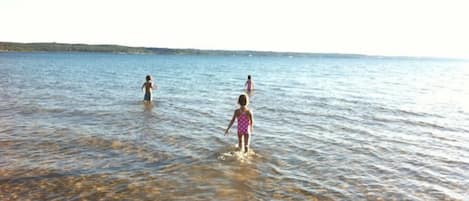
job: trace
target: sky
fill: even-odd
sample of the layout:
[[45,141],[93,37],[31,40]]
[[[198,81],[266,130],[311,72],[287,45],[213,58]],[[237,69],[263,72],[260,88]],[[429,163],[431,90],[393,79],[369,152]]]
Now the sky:
[[469,58],[469,1],[465,0],[316,0],[172,0],[164,1],[152,0],[0,0],[0,41],[17,42],[50,42],[100,44],[114,44],[132,46],[180,48],[306,52],[321,53],[350,53],[393,56],[423,56]]

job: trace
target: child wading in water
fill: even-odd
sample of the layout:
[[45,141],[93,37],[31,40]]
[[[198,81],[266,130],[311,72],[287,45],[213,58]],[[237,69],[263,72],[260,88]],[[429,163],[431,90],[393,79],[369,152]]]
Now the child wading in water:
[[[225,136],[226,135],[228,134],[230,129],[234,122],[235,118],[238,120],[238,126],[237,124],[238,132],[238,138],[240,151],[244,150],[247,154],[249,147],[249,139],[251,134],[252,136],[253,126],[253,115],[252,111],[246,106],[250,103],[249,102],[248,96],[243,94],[239,96],[238,101],[239,106],[240,104],[240,108],[235,110],[232,118],[225,132]],[[244,147],[242,146],[244,141]]]
[[[142,90],[145,89],[144,102],[148,103],[152,101],[152,91],[154,87],[152,80],[152,77],[149,75],[146,76],[146,81],[142,86]],[[156,84],[155,87],[156,88],[157,88]]]
[[251,79],[251,75],[248,75],[248,79],[245,84],[246,89],[248,92],[252,92],[250,91],[254,90],[254,83]]

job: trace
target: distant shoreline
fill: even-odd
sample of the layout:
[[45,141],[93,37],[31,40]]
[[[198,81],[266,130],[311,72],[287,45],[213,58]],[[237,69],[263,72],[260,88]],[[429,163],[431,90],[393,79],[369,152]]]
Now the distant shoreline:
[[110,45],[106,44],[100,45],[83,44],[61,43],[29,43],[7,42],[0,42],[0,53],[9,52],[86,52],[127,54],[146,54],[169,55],[210,55],[233,56],[274,56],[297,57],[314,57],[337,58],[384,58],[417,59],[440,59],[463,60],[465,59],[451,58],[423,57],[401,56],[382,56],[376,55],[354,54],[330,53],[317,53],[295,52],[256,51],[248,50],[212,50],[190,49],[163,48],[149,47],[134,47],[118,45]]
[[286,52],[260,51],[253,51],[247,50],[243,51],[235,50],[212,50],[190,49],[163,48],[149,47],[133,47],[117,45],[99,45],[81,44],[59,43],[28,43],[6,42],[0,42],[0,52],[74,52],[101,52],[118,53],[141,54],[175,54],[198,55],[217,55],[264,56],[280,56],[307,57],[311,56],[320,57],[322,56],[327,57],[342,57],[340,58],[349,57],[368,57],[367,55],[355,54],[318,53],[308,53]]

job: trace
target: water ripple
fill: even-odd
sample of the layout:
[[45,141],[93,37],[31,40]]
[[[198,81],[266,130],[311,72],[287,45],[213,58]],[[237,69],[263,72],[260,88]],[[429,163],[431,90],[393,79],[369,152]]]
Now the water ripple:
[[[355,59],[339,58],[301,58],[171,55],[136,55],[65,53],[1,53],[0,68],[3,74],[0,78],[0,200],[267,200],[465,200],[467,195],[469,160],[468,138],[469,128],[469,108],[467,104],[467,64],[449,61],[370,58]],[[253,74],[257,90],[249,94],[256,123],[251,143],[251,151],[246,155],[237,152],[236,128],[227,136],[222,136],[236,106],[236,97],[243,92],[246,74]],[[143,105],[140,87],[146,74],[152,74],[159,88],[151,105]]]

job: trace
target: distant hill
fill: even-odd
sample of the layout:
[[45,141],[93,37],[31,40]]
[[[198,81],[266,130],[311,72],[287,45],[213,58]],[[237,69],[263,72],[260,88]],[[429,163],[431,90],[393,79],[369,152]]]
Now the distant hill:
[[145,48],[137,47],[130,47],[115,45],[98,45],[76,44],[52,43],[22,43],[4,42],[0,42],[0,51],[10,51],[23,52],[46,51],[56,51],[54,52],[62,51],[85,52],[104,52],[127,53],[152,53]]
[[211,50],[189,49],[154,48],[144,47],[132,47],[116,45],[99,45],[77,44],[55,43],[26,43],[4,42],[0,42],[0,52],[10,51],[15,52],[45,52],[43,51],[52,52],[101,52],[118,53],[141,54],[178,54],[211,55],[224,55],[267,56],[283,56],[306,57],[310,56],[321,57],[343,57],[347,58],[366,57],[366,55],[354,54],[311,53],[280,52],[260,51],[242,51],[220,50]]

